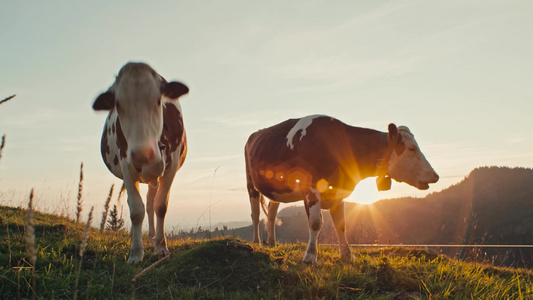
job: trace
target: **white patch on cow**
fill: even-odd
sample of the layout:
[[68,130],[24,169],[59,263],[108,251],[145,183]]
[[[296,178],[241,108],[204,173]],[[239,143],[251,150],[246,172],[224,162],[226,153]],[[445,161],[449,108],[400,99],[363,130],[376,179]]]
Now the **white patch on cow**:
[[165,103],[169,103],[170,104],[175,105],[180,114],[181,115],[183,116],[181,105],[179,101],[177,100],[166,100],[169,99],[163,96],[164,100],[165,98]]
[[[115,176],[119,178],[123,178],[122,170],[119,163],[115,165],[115,157],[117,157],[119,161],[123,158],[120,157],[120,151],[117,147],[117,132],[118,128],[116,123],[118,115],[114,109],[109,115],[104,126],[104,131],[108,132],[107,137],[107,142],[109,153],[106,153],[104,160],[110,169],[110,170]],[[113,133],[112,127],[115,127],[115,131]]]
[[[411,133],[409,128],[405,126],[400,126],[399,125],[398,130],[400,133],[404,133],[408,134],[408,136],[412,137],[410,138],[414,140],[414,135]],[[401,135],[405,137],[405,135],[403,134]]]
[[[315,204],[318,208],[319,209],[314,208],[314,209],[309,208],[309,223],[312,224],[313,222],[317,222],[321,220],[321,210],[320,212],[321,206],[321,196],[320,192],[315,189],[311,188],[310,187],[309,192],[314,194],[315,198],[319,201]],[[308,194],[306,200],[306,201],[310,202],[309,196]]]
[[[318,235],[322,226],[322,220],[320,192],[310,187],[310,193],[306,196],[306,200],[308,207],[308,213],[309,239],[307,248],[304,257],[303,262],[316,263],[317,259],[317,241]],[[309,199],[311,192],[318,201],[318,202],[313,205],[310,205],[311,200]]]
[[292,150],[294,147],[293,140],[295,136],[300,130],[302,131],[300,137],[299,141],[303,140],[301,139],[307,134],[306,130],[312,123],[314,119],[319,117],[323,117],[325,115],[312,115],[301,118],[291,129],[286,136],[287,142],[287,147],[288,147]]

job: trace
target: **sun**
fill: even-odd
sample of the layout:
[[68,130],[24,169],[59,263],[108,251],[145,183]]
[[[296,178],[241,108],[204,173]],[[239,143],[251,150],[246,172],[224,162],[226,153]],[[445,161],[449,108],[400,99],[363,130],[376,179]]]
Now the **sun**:
[[354,190],[350,196],[345,199],[345,201],[358,203],[361,204],[370,204],[384,198],[394,198],[394,192],[389,191],[383,192],[379,192],[377,189],[374,176],[363,180],[357,184]]

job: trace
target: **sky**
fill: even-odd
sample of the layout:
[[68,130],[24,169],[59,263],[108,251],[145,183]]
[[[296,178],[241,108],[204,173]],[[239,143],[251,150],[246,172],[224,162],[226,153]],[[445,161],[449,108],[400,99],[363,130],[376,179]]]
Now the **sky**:
[[121,67],[128,61],[145,61],[167,80],[181,81],[191,89],[181,100],[190,151],[173,184],[167,215],[167,231],[232,221],[250,221],[250,207],[245,185],[243,148],[248,136],[255,131],[289,119],[314,114],[331,115],[350,125],[386,131],[389,123],[408,126],[414,134],[422,151],[442,179],[425,192],[395,181],[390,191],[378,193],[373,178],[362,181],[346,201],[368,204],[380,199],[407,196],[422,197],[428,193],[437,192],[461,181],[472,169],[483,166],[533,167],[533,134],[531,128],[533,100],[533,1],[318,1],[314,0],[296,1],[23,1],[5,0],[0,2],[0,100],[16,93],[15,99],[0,105],[0,135],[6,134],[6,144],[0,162],[0,205],[26,206],[30,189],[34,189],[37,209],[74,216],[81,161],[84,165],[83,195],[84,215],[93,206],[100,215],[111,185],[120,186],[122,182],[109,173],[100,156],[100,140],[106,113],[93,111],[91,107],[98,94],[107,90]]

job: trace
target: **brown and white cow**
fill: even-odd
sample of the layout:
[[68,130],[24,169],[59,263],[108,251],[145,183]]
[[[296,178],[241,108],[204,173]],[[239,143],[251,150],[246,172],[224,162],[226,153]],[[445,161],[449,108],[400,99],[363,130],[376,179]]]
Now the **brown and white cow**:
[[267,216],[268,245],[275,245],[275,220],[280,202],[287,203],[303,200],[308,219],[309,233],[309,241],[304,258],[304,262],[316,262],[317,248],[317,237],[322,225],[322,216],[321,209],[329,209],[337,234],[342,259],[349,261],[352,257],[345,233],[344,205],[343,200],[351,194],[359,181],[369,177],[378,176],[378,187],[390,186],[390,178],[400,182],[405,182],[419,189],[429,189],[429,183],[436,183],[439,178],[420,150],[413,135],[407,127],[389,124],[388,133],[374,130],[349,126],[334,118],[320,115],[313,115],[297,119],[290,119],[274,126],[257,131],[250,136],[245,147],[247,188],[250,198],[254,231],[254,242],[260,243],[259,230],[260,205],[265,203],[263,195],[270,199]]
[[[154,239],[155,254],[160,256],[169,254],[164,233],[164,219],[166,214],[170,189],[176,172],[183,164],[187,151],[187,145],[181,110],[178,98],[189,91],[188,87],[178,82],[168,82],[148,65],[143,63],[127,63],[120,71],[115,81],[108,91],[98,96],[93,105],[93,110],[108,110],[109,113],[105,123],[101,143],[101,154],[108,169],[117,177],[123,179],[127,191],[132,227],[132,237],[129,264],[142,261],[144,254],[142,239],[142,225],[144,217],[144,205],[139,192],[138,183],[148,183],[148,188],[146,210],[149,222],[149,237]],[[154,229],[154,210],[157,218],[157,227]]]

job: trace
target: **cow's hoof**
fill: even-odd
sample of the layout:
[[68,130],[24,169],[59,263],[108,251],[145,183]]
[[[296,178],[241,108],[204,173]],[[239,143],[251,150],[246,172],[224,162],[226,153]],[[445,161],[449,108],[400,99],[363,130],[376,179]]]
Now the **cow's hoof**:
[[160,259],[167,256],[170,256],[170,251],[168,249],[164,249],[166,250],[160,251],[156,254]]
[[276,246],[276,242],[275,239],[268,239],[266,245],[269,247],[274,247]]
[[351,262],[355,260],[355,256],[350,252],[344,252],[346,253],[341,253],[341,260],[345,262]]
[[130,252],[130,255],[127,262],[130,264],[134,264],[142,261],[144,256],[144,248],[132,248]]
[[166,251],[168,252],[163,252],[159,253],[157,257],[158,257],[158,260],[164,259],[166,257],[170,256],[170,252]]
[[143,260],[143,256],[138,256],[130,255],[130,257],[128,259],[127,263],[130,264],[135,264],[141,262]]
[[355,256],[352,254],[351,254],[347,256],[342,256],[341,259],[343,262],[349,263],[355,261]]
[[167,256],[170,256],[170,251],[166,248],[162,248],[160,249],[156,249],[154,253],[154,255],[158,257],[158,259],[161,259]]
[[306,264],[315,264],[317,263],[317,259],[316,255],[312,254],[309,254],[307,252],[303,259],[303,262]]

